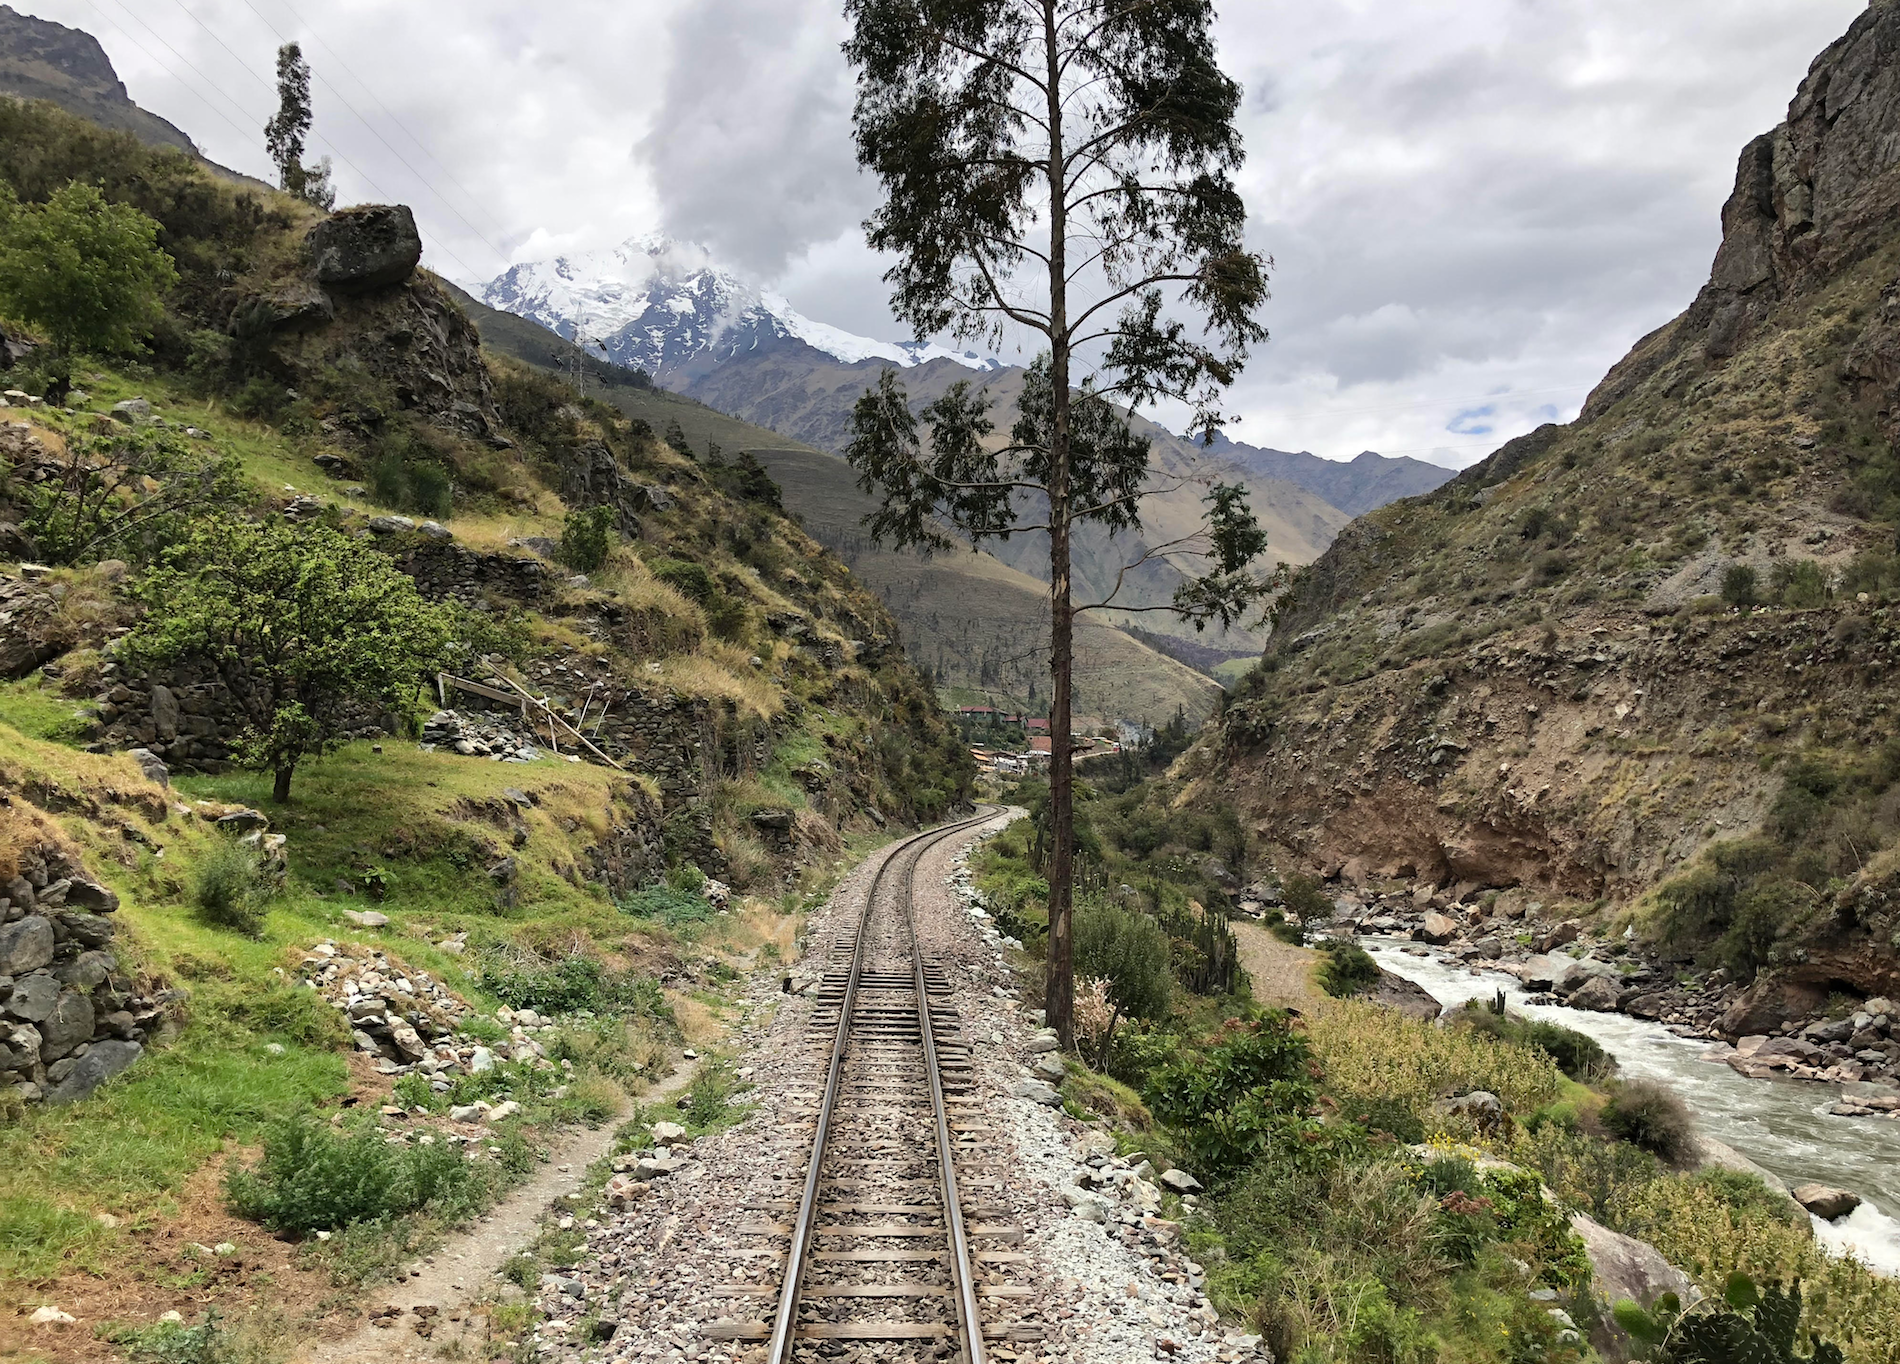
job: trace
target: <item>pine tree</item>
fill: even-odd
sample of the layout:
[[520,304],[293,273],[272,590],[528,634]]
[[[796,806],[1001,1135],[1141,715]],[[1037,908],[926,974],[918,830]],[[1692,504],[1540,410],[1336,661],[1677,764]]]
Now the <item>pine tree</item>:
[[281,188],[328,212],[334,205],[335,191],[331,183],[331,164],[327,156],[311,167],[303,164],[305,141],[312,123],[311,70],[296,42],[279,47],[277,59],[277,82],[280,104],[277,114],[264,126],[267,151],[278,168]]

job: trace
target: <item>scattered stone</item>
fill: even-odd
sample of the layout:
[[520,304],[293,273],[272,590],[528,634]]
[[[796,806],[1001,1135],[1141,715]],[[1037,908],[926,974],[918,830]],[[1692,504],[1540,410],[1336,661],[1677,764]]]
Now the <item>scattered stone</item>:
[[45,1305],[35,1310],[29,1317],[30,1324],[39,1326],[48,1325],[71,1325],[77,1320],[71,1315],[52,1305]]
[[1202,1185],[1192,1176],[1177,1168],[1172,1168],[1160,1174],[1159,1183],[1178,1194],[1199,1194],[1202,1190]]

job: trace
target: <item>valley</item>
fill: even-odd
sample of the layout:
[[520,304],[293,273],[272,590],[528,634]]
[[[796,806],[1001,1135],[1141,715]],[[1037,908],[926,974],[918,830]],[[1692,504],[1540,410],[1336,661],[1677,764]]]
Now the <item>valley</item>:
[[[277,47],[276,184],[225,170],[138,101],[94,35],[0,5],[0,1226],[0,1357],[23,1364],[361,1364],[392,1358],[510,1364],[1755,1364],[1894,1364],[1900,1340],[1900,0],[1872,0],[1809,65],[1780,124],[1742,147],[1705,284],[1600,379],[1574,421],[1538,426],[1461,472],[1368,450],[1349,461],[1176,433],[935,329],[936,339],[879,340],[806,315],[767,283],[687,239],[553,223],[510,224],[502,273],[449,280],[430,202],[349,202],[361,172],[305,148],[328,119],[330,47]],[[1068,359],[1219,397],[1276,328],[1314,327],[1309,294],[1270,302],[1238,149],[1262,117],[1221,66],[1240,31],[1187,4],[1167,29],[1060,37],[1092,72],[1061,117],[1113,128],[1114,100],[1161,90],[1176,150],[1136,137],[1128,164],[1186,177],[1186,218],[1132,196],[1092,222],[1126,271],[1193,286],[1122,318],[1127,346]],[[924,294],[982,253],[944,224],[989,202],[917,149],[950,126],[901,103],[959,88],[987,109],[1038,77],[942,48],[875,5],[847,9],[859,166],[885,197],[866,229]],[[1128,580],[1123,608],[1202,602],[1204,617],[1111,607],[1076,619],[1073,660],[1052,659],[1051,601],[1106,595],[1127,561],[1197,530],[1208,479],[1240,489],[1252,516],[1218,520],[1219,565],[1163,554]],[[888,496],[914,523],[966,528],[930,555],[874,542],[866,523]],[[881,464],[858,401],[889,374],[904,388],[875,418],[936,428]],[[968,44],[1056,42],[971,11]],[[994,404],[987,435],[943,401],[965,382]],[[735,41],[668,27],[667,41],[723,62]],[[1038,259],[1030,211],[982,219]],[[1026,127],[974,122],[1021,166]],[[1123,490],[1140,525],[1075,508]],[[1204,339],[1155,318],[1203,310]],[[1093,0],[1033,0],[1073,18]]]

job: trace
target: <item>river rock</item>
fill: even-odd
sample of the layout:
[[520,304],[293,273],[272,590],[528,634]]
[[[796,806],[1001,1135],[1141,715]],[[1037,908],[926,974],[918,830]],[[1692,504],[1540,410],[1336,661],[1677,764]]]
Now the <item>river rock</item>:
[[1469,1118],[1481,1133],[1489,1134],[1502,1128],[1506,1120],[1505,1110],[1501,1100],[1495,1094],[1485,1091],[1474,1091],[1462,1096],[1439,1100],[1433,1107],[1448,1116]]
[[1862,1199],[1851,1191],[1818,1183],[1807,1183],[1793,1187],[1792,1195],[1807,1211],[1827,1221],[1835,1221],[1850,1214],[1861,1205]]
[[1614,982],[1605,977],[1594,976],[1568,996],[1568,1003],[1571,1007],[1595,1012],[1610,1012],[1616,1009],[1621,992]]
[[1433,945],[1444,945],[1457,935],[1458,924],[1450,916],[1433,910],[1424,915],[1416,934],[1416,938]]

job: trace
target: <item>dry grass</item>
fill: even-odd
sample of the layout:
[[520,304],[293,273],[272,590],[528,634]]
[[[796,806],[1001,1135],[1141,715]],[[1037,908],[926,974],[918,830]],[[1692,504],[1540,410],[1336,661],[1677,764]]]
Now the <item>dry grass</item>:
[[1552,1058],[1538,1050],[1519,1047],[1463,1029],[1441,1029],[1428,1022],[1403,1018],[1375,1004],[1339,999],[1309,1021],[1311,1040],[1334,1089],[1395,1099],[1429,1120],[1433,1103],[1439,1098],[1476,1090],[1494,1092],[1513,1113],[1528,1113],[1558,1097],[1562,1076]]

